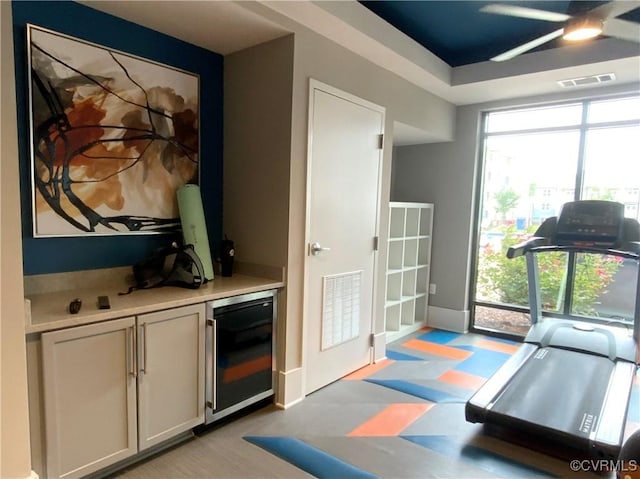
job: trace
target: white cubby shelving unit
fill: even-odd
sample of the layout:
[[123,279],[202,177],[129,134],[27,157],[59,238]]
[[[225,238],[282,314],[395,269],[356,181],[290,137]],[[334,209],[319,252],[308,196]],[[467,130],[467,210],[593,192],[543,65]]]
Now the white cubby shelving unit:
[[389,202],[389,214],[388,259],[386,277],[385,325],[386,341],[390,342],[426,326],[428,301],[433,215],[433,204],[423,203]]

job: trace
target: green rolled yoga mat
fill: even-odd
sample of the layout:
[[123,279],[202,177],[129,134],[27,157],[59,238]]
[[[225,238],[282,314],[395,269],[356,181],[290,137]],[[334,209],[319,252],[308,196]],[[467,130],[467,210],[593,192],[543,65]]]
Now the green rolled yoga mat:
[[214,279],[214,274],[206,225],[200,190],[197,185],[188,184],[181,187],[177,190],[177,199],[183,233],[183,237],[185,244],[193,244],[196,253],[200,259],[203,265],[206,279],[210,280]]

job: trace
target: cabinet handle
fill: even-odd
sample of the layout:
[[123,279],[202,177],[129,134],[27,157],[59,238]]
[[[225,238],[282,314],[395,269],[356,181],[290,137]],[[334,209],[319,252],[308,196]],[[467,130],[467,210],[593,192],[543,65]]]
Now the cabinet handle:
[[218,376],[218,338],[218,331],[217,322],[215,319],[211,321],[211,327],[213,328],[211,336],[211,409],[215,410],[217,406],[216,395],[216,384]]
[[134,326],[132,326],[127,328],[126,332],[127,336],[127,355],[126,359],[128,372],[134,379],[137,377],[135,362],[135,330]]
[[147,347],[146,343],[147,337],[147,323],[143,323],[140,329],[139,342],[139,346],[141,358],[139,369],[139,373],[147,373],[146,364],[147,366]]
[[143,331],[144,335],[143,342],[143,352],[144,368],[144,372],[147,373],[147,351],[148,347],[147,342],[147,323],[143,323]]

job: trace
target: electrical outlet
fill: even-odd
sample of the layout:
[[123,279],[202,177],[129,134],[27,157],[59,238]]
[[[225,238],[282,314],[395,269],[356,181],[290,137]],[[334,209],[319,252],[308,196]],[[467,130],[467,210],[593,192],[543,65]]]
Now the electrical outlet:
[[435,295],[436,293],[437,288],[435,283],[430,283],[429,286],[429,294]]

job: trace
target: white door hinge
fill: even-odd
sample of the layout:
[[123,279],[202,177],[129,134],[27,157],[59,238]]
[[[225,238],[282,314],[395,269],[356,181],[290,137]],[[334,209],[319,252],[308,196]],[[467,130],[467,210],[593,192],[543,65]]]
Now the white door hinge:
[[374,236],[373,241],[373,249],[374,251],[378,251],[379,247],[379,238],[378,236]]
[[384,136],[383,134],[379,134],[378,137],[378,144],[377,148],[379,149],[383,149],[384,140]]

